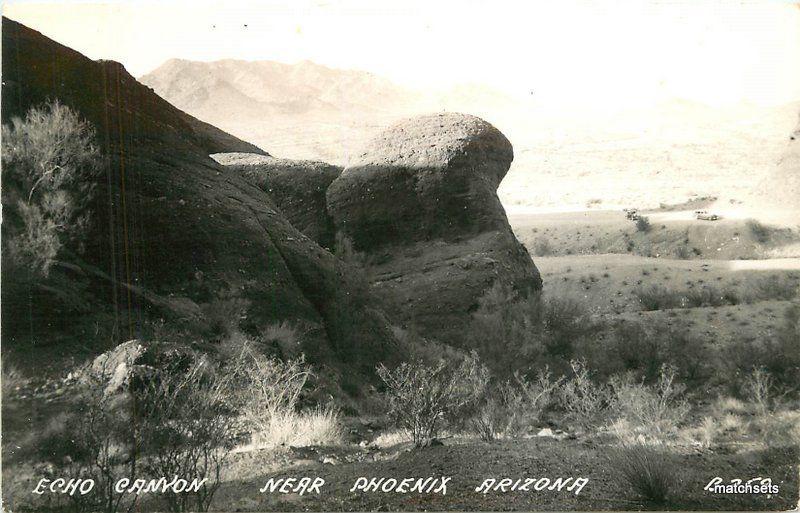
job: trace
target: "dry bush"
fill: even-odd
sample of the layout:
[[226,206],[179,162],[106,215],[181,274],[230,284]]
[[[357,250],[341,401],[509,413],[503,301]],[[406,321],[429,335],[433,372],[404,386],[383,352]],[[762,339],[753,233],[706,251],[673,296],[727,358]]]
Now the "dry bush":
[[467,346],[476,350],[491,368],[495,376],[503,379],[512,377],[515,371],[526,372],[549,365],[557,372],[566,371],[566,362],[572,357],[576,343],[594,338],[600,328],[592,319],[587,308],[571,297],[548,297],[537,293],[524,298],[502,283],[495,283],[478,302],[478,307],[472,316],[467,337]]
[[539,236],[534,239],[533,244],[533,252],[535,256],[548,256],[553,254],[553,249],[548,238],[545,236]]
[[756,241],[761,244],[767,244],[771,239],[772,233],[772,229],[765,225],[754,219],[750,219],[746,221],[746,225],[751,234]]
[[492,394],[487,394],[487,396],[476,409],[471,420],[471,427],[481,440],[489,442],[494,441],[504,430],[503,426],[507,424],[511,413],[503,398],[497,397],[499,391]]
[[205,357],[191,354],[186,358],[177,358],[169,364],[152,370],[148,375],[136,380],[137,384],[134,388],[138,414],[137,435],[141,442],[142,459],[139,466],[148,475],[158,478],[166,476],[190,476],[194,479],[209,479],[197,490],[164,494],[168,510],[178,512],[190,510],[207,511],[220,482],[221,470],[236,441],[234,413],[227,397],[229,391],[228,382]]
[[502,433],[511,435],[517,434],[540,422],[543,414],[551,405],[564,378],[552,379],[549,369],[546,368],[538,372],[535,380],[530,380],[519,373],[515,373],[513,380],[507,381],[502,388],[502,399],[507,412]]
[[[260,353],[251,342],[244,340],[238,352],[226,367],[228,395],[234,409],[238,412],[245,427],[251,433],[252,443],[258,447],[272,447],[284,444],[302,445],[321,444],[327,445],[340,443],[343,436],[338,410],[330,407],[299,411],[299,403],[306,390],[312,371],[302,356],[296,359],[284,361]],[[290,334],[294,331],[278,327],[273,335]]]
[[675,382],[675,370],[664,365],[655,384],[648,386],[641,382],[635,382],[628,376],[611,380],[611,392],[610,409],[616,418],[612,428],[616,435],[622,440],[652,441],[663,442],[669,437],[676,435],[679,428],[686,418],[690,408],[683,396],[686,387]]
[[798,294],[798,287],[796,282],[787,275],[783,275],[771,274],[756,281],[753,290],[754,299],[763,300],[793,300]]
[[609,457],[610,466],[615,472],[615,476],[623,487],[634,492],[639,500],[652,505],[665,505],[677,492],[679,468],[673,456],[661,449],[650,445],[638,443],[625,445],[611,450]]
[[774,333],[770,333],[755,340],[736,340],[725,348],[725,355],[719,371],[721,375],[733,388],[743,385],[741,380],[732,381],[730,376],[749,376],[753,368],[761,368],[770,374],[776,392],[789,396],[796,396],[799,390],[800,376],[800,321],[800,304],[791,304],[785,308],[782,322]]
[[683,298],[677,291],[671,290],[664,286],[659,284],[655,284],[648,287],[639,286],[634,289],[633,293],[637,298],[643,310],[650,311],[678,308],[682,307]]
[[440,361],[437,365],[427,365],[421,362],[405,362],[391,370],[382,365],[377,368],[378,375],[383,381],[386,387],[386,397],[389,415],[398,426],[409,431],[415,447],[423,447],[429,445],[447,423],[457,420],[478,402],[485,392],[489,377],[487,369],[481,364],[476,354],[473,353],[457,363]]
[[584,360],[572,360],[570,364],[572,371],[572,375],[564,381],[559,391],[559,403],[565,411],[568,419],[587,432],[591,427],[599,424],[606,411],[609,399],[607,390],[603,386],[595,384],[591,378],[591,374]]
[[297,329],[287,321],[283,321],[280,323],[275,323],[266,327],[261,336],[263,342],[274,347],[283,360],[287,360],[299,358],[302,354],[302,339]]
[[759,415],[766,415],[771,410],[774,390],[774,381],[767,371],[762,368],[756,368],[745,378],[744,387],[744,391],[749,400],[755,405]]
[[74,242],[73,248],[80,250],[89,221],[88,205],[93,196],[95,178],[101,168],[102,158],[95,144],[94,129],[75,112],[56,100],[30,109],[24,119],[14,117],[10,124],[2,126],[2,166],[4,215],[6,219],[3,236],[5,247],[14,262],[33,275],[45,277],[67,242]]
[[638,232],[647,233],[651,230],[652,227],[648,217],[644,216],[640,216],[636,221],[636,228]]
[[223,340],[236,334],[239,330],[239,325],[250,304],[248,300],[237,296],[237,291],[233,290],[224,290],[220,293],[220,297],[216,298],[208,303],[201,305],[201,309],[206,325],[208,338],[212,340]]
[[43,476],[52,479],[63,477],[91,479],[95,480],[95,487],[91,494],[70,496],[73,509],[80,511],[101,511],[108,513],[132,509],[138,497],[116,493],[112,487],[122,477],[133,479],[136,463],[135,456],[140,448],[131,419],[131,397],[126,394],[119,395],[107,393],[106,387],[115,369],[107,368],[86,376],[72,391],[71,411],[53,418],[36,444],[41,459],[49,463]]

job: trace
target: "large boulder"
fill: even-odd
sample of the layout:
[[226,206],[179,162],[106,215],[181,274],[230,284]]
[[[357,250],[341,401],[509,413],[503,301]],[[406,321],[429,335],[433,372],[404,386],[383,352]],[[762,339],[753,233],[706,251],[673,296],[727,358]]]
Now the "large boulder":
[[334,240],[334,227],[333,222],[326,209],[326,193],[328,186],[342,173],[340,167],[317,161],[285,159],[250,153],[220,153],[212,156],[217,162],[238,173],[267,193],[296,228],[325,248],[333,248]]
[[366,264],[373,288],[391,311],[405,323],[423,329],[425,333],[456,345],[463,336],[464,323],[482,295],[496,282],[504,283],[524,296],[542,288],[541,278],[527,251],[514,237],[496,192],[513,159],[513,147],[502,133],[484,120],[464,114],[438,114],[407,120],[389,128],[373,140],[359,158],[343,171],[328,189],[327,203],[338,232],[352,243],[353,249]]
[[490,124],[476,117],[462,114],[439,114],[410,119],[387,129],[373,140],[362,153],[331,186],[328,192],[328,206],[337,227],[351,238],[356,250],[372,251],[384,245],[397,245],[433,240],[455,241],[486,231],[506,229],[508,225],[504,210],[496,194],[496,189],[508,170],[513,158],[513,148],[504,135]]

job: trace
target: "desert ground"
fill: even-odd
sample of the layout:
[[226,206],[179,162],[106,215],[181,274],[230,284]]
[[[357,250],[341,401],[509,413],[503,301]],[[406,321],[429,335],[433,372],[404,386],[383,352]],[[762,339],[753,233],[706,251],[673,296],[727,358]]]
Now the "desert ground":
[[[172,60],[139,82],[119,62],[91,59],[18,22],[3,18],[3,196],[2,507],[19,512],[553,510],[790,510],[800,499],[800,235],[795,138],[780,166],[774,161],[787,146],[786,111],[798,105],[721,113],[677,101],[658,107],[648,136],[637,140],[641,111],[623,128],[581,123],[581,112],[532,126],[439,109],[400,120],[376,108],[415,96],[373,76],[316,66],[237,61],[206,63]],[[450,479],[446,492],[396,493],[353,489],[361,479]],[[35,491],[69,477],[100,483],[90,495]],[[486,479],[541,481],[547,490],[478,490]],[[266,485],[283,479],[324,478],[323,491],[307,493]],[[178,475],[206,479],[196,490],[142,491]],[[705,489],[716,482],[769,482],[760,493]],[[572,480],[572,489],[549,489],[560,478]],[[122,481],[133,482],[133,493],[114,488]],[[744,196],[761,199],[745,212]]]
[[[211,511],[267,511],[516,510],[657,509],[665,505],[646,502],[614,475],[616,439],[606,427],[587,433],[556,412],[546,415],[523,433],[488,442],[467,431],[442,434],[440,445],[418,449],[373,406],[377,413],[341,417],[344,436],[333,445],[288,439],[278,445],[258,448],[247,444],[237,449],[227,463]],[[594,318],[648,324],[663,322],[664,326],[687,331],[691,342],[708,341],[713,350],[724,355],[728,342],[761,340],[777,330],[800,285],[799,256],[768,257],[774,254],[791,254],[800,237],[797,231],[785,228],[767,228],[750,220],[700,221],[688,210],[665,208],[641,213],[651,221],[650,231],[641,233],[622,211],[585,210],[580,212],[512,213],[508,219],[518,238],[527,246],[539,269],[548,295],[569,298],[581,304]],[[798,505],[798,447],[773,442],[764,432],[748,425],[756,421],[753,406],[731,399],[714,401],[702,394],[669,454],[671,469],[682,469],[669,509],[784,510]],[[63,368],[74,368],[84,357],[78,348],[67,356],[55,351],[45,363],[18,353],[10,357],[22,375],[31,376],[4,396],[4,424],[7,477],[12,471],[14,487],[24,490],[35,486],[36,470],[26,462],[36,438],[25,434],[30,425],[43,425],[66,405],[72,378],[63,375]],[[350,490],[358,478],[452,476],[446,495],[379,493]],[[557,477],[580,476],[590,479],[579,495],[569,492],[475,491],[485,479]],[[781,489],[777,495],[730,496],[703,491],[705,484],[717,475],[729,480],[740,476],[769,476]],[[268,479],[315,477],[324,478],[326,494],[259,493]],[[710,299],[645,307],[637,292],[653,286],[686,293],[711,288]],[[787,403],[775,415],[791,425],[800,422],[796,406]],[[708,418],[727,425],[711,435],[694,426]],[[159,507],[159,499],[145,496],[139,505],[146,510]],[[17,499],[17,509],[27,510],[26,501]]]

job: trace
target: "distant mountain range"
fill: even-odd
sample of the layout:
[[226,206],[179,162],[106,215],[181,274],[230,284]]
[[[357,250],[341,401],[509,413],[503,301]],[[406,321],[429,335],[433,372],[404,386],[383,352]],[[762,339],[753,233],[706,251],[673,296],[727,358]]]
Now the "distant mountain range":
[[344,166],[376,132],[401,118],[434,111],[462,111],[485,118],[504,132],[515,146],[515,162],[498,192],[507,207],[532,208],[575,207],[600,198],[600,206],[636,205],[641,207],[683,201],[693,196],[744,197],[777,164],[795,122],[800,102],[775,107],[741,104],[719,108],[684,99],[667,99],[645,109],[631,108],[625,112],[582,108],[576,105],[542,105],[535,98],[515,98],[481,84],[463,84],[445,91],[415,91],[365,71],[335,69],[306,61],[292,64],[264,61],[229,60],[200,62],[171,59],[139,80],[181,110],[282,157],[321,160]]

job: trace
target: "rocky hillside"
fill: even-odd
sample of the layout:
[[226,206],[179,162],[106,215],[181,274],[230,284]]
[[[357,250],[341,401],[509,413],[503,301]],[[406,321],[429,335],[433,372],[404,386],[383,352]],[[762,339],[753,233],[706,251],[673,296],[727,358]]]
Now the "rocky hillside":
[[75,346],[91,352],[134,337],[152,334],[160,322],[188,340],[213,340],[212,334],[234,327],[256,336],[277,323],[288,321],[302,333],[301,348],[314,362],[371,373],[377,361],[393,358],[395,342],[382,313],[374,309],[368,292],[361,289],[339,261],[292,225],[264,191],[209,158],[211,152],[265,152],[178,110],[128,74],[119,62],[95,62],[18,23],[3,18],[3,124],[47,100],[56,98],[94,125],[106,163],[97,184],[97,200],[92,207],[92,225],[84,252],[77,246],[69,247],[44,283],[21,282],[3,251],[3,350],[29,354],[31,348],[59,348],[52,353],[63,359]]
[[756,205],[767,214],[774,213],[776,217],[789,221],[794,220],[794,226],[800,225],[800,122],[788,138],[784,152],[776,165],[759,184],[756,193]]

